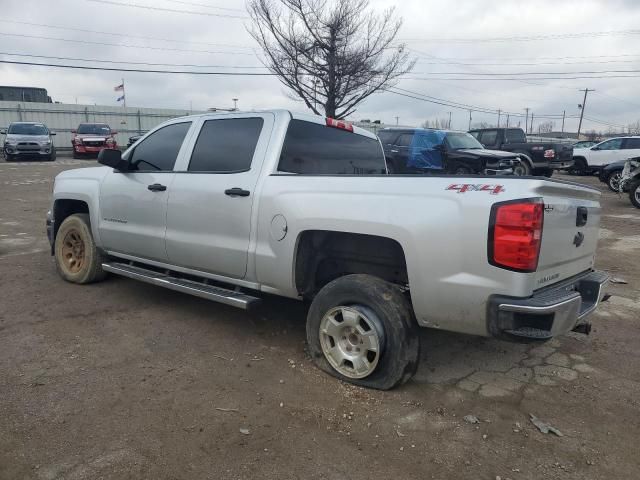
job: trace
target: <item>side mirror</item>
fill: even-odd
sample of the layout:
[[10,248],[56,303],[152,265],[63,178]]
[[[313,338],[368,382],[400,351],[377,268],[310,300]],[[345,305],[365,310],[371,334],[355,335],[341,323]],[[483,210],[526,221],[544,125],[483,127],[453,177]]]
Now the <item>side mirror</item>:
[[601,147],[595,146],[590,149],[593,151],[597,151],[601,149],[599,148]]
[[58,134],[55,132],[49,132],[51,136],[54,136]]
[[77,134],[77,129],[71,129],[71,133],[75,134],[76,132]]
[[108,166],[120,171],[127,171],[129,165],[127,161],[122,159],[122,154],[120,150],[110,149],[104,149],[99,152],[98,157],[98,163],[103,165]]
[[1,131],[0,129],[0,134],[4,134],[5,135],[7,134],[7,130],[6,129],[2,129]]

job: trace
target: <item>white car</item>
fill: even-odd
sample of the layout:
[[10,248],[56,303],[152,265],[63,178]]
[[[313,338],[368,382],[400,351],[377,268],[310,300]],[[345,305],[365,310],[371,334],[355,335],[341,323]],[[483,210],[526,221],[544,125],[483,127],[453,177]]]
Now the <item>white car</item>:
[[590,148],[574,149],[573,156],[575,162],[573,170],[577,173],[586,174],[595,172],[612,163],[634,157],[640,156],[640,136],[629,136],[609,139],[599,143]]

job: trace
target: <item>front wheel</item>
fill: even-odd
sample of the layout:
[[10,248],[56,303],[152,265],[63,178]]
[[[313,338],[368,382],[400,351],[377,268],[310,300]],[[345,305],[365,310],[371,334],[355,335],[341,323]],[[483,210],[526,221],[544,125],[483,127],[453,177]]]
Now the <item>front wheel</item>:
[[635,207],[640,209],[640,181],[635,181],[629,185],[629,195],[631,202]]
[[65,280],[73,283],[84,284],[102,280],[107,275],[101,267],[104,260],[93,239],[90,224],[89,214],[73,214],[66,218],[62,223],[56,235],[54,250],[57,270],[60,276]]
[[617,171],[610,174],[607,180],[607,185],[612,192],[619,193],[620,191],[619,189],[620,185],[621,177],[622,175],[620,171]]
[[307,318],[307,340],[310,354],[317,366],[322,370],[342,380],[368,388],[387,390],[405,382],[412,377],[417,369],[419,358],[419,340],[410,302],[396,286],[376,277],[360,274],[342,276],[324,286],[313,300]]
[[531,174],[531,170],[527,162],[523,160],[520,160],[517,165],[513,168],[513,174],[517,176],[526,176]]

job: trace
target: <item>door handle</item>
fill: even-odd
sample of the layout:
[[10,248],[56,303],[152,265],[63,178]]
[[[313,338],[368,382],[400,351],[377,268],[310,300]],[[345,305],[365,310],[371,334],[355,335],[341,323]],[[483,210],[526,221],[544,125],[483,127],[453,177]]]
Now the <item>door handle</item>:
[[166,191],[167,187],[164,185],[157,183],[149,185],[148,185],[147,189],[153,192]]
[[236,187],[229,189],[225,190],[225,194],[229,196],[236,197],[234,196],[246,197],[250,195],[250,191],[237,187]]

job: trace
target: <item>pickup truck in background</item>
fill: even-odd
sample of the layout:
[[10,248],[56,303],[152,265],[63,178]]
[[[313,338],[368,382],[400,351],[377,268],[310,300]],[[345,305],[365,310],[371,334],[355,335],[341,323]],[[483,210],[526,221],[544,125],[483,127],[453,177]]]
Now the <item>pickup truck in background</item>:
[[276,110],[270,111],[189,116],[168,121],[149,132],[124,153],[106,148],[98,156],[103,167],[68,170],[56,176],[47,227],[57,270],[64,280],[80,284],[100,281],[108,272],[245,309],[255,307],[264,293],[310,302],[306,326],[309,353],[318,367],[340,379],[366,387],[389,389],[412,377],[420,361],[418,326],[513,340],[545,340],[572,330],[589,333],[587,317],[599,303],[608,275],[593,270],[600,216],[599,192],[586,186],[531,177],[387,175],[382,145],[373,134],[340,121]]
[[383,146],[389,173],[447,173],[464,175],[473,174],[511,174],[519,163],[518,156],[508,152],[494,151],[485,149],[475,138],[467,133],[435,129],[409,128],[386,128],[379,131],[378,135]]
[[554,170],[568,169],[573,166],[573,147],[570,143],[550,142],[528,142],[525,132],[519,128],[489,128],[469,130],[469,133],[488,149],[500,150],[517,153],[521,160],[520,170],[516,171],[516,175],[543,175],[551,178]]

